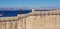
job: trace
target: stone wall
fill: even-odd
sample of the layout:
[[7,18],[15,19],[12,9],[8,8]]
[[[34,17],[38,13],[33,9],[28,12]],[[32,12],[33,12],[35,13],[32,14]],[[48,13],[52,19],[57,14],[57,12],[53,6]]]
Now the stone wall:
[[60,11],[49,11],[45,12],[33,12],[26,14],[20,14],[16,17],[6,17],[0,18],[0,29],[60,29]]

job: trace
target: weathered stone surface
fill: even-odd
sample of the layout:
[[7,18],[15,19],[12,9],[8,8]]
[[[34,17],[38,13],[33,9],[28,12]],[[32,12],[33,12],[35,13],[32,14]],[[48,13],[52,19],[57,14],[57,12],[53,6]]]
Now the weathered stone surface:
[[[0,29],[60,29],[60,14],[59,16],[60,10],[59,11],[55,10],[54,11],[50,11],[42,12],[33,12],[26,14],[20,14],[16,17],[6,17],[0,18]],[[42,14],[42,15],[41,16],[41,14]]]

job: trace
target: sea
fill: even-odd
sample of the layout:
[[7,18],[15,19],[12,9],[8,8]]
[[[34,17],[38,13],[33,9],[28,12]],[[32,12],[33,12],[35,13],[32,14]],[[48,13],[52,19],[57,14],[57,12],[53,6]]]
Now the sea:
[[18,14],[26,14],[32,12],[32,10],[23,10],[19,11],[20,13]]
[[[7,10],[0,10],[0,17],[13,17],[18,15],[19,14],[26,14],[32,12],[31,8],[30,10],[23,9],[25,10],[16,10],[18,9],[14,10],[9,10],[11,9]],[[34,10],[37,11],[43,12],[46,11],[50,11],[48,10]]]
[[32,12],[32,10],[12,10],[14,11],[8,10],[3,10],[1,11],[0,9],[0,17],[13,17],[18,15],[19,14],[26,14]]

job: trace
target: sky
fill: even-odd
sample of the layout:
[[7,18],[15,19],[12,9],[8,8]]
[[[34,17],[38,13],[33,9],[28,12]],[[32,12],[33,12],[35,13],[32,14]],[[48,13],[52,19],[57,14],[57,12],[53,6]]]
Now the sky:
[[0,0],[0,7],[60,7],[60,0]]
[[0,0],[0,7],[16,7],[20,6],[20,2],[21,4],[20,0]]

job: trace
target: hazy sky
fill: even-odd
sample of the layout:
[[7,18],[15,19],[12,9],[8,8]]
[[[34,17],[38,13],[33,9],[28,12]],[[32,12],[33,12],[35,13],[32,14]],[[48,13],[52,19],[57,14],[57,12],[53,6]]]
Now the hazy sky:
[[0,0],[0,7],[60,7],[60,0]]
[[0,0],[0,7],[16,7],[20,6],[20,2],[21,4],[20,0]]

